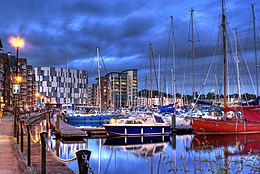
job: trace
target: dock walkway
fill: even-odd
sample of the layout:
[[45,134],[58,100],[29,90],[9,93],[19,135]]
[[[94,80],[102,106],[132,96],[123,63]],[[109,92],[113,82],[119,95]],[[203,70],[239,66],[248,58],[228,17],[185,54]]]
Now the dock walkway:
[[[77,128],[66,123],[62,120],[60,120],[59,131],[61,137],[64,138],[68,138],[72,137],[77,138],[82,138],[87,136],[87,134],[83,131],[79,129],[77,129]],[[55,126],[54,124],[53,126]]]
[[78,127],[78,128],[67,123],[63,120],[60,119],[58,123],[59,115],[58,117],[55,113],[51,119],[50,118],[51,125],[57,134],[63,139],[67,139],[71,138],[78,139],[87,137],[90,138],[97,138],[106,137],[107,135],[107,133],[104,127]]

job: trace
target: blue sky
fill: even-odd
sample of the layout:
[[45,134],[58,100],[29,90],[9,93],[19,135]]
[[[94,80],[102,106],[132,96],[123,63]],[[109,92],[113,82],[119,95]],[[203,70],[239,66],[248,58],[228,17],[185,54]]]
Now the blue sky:
[[[190,9],[194,7],[195,31],[195,74],[197,91],[202,84],[207,72],[211,58],[214,54],[214,71],[218,69],[217,62],[221,62],[221,49],[216,47],[220,23],[221,0],[181,0],[134,0],[130,1],[124,0],[54,0],[22,0],[1,0],[0,37],[3,43],[5,53],[9,51],[15,56],[15,50],[7,40],[12,36],[19,36],[25,39],[25,47],[20,50],[20,57],[28,57],[28,63],[37,66],[49,66],[66,67],[67,61],[67,55],[69,55],[69,68],[89,70],[90,84],[97,75],[97,65],[96,46],[100,47],[105,64],[101,66],[103,75],[112,71],[120,71],[128,69],[138,69],[139,81],[139,90],[145,87],[149,88],[149,80],[146,84],[145,79],[149,78],[149,43],[152,42],[155,67],[157,68],[159,53],[161,57],[161,75],[163,90],[170,92],[172,61],[171,55],[170,16],[173,16],[174,22],[176,70],[177,92],[191,93],[192,83],[192,62],[190,57],[191,53],[191,44],[188,40],[190,19]],[[255,65],[253,52],[253,36],[251,6],[252,1],[226,0],[226,9],[230,44],[233,48],[233,36],[232,29],[237,28],[238,38],[242,48],[238,55],[244,55],[252,75],[252,82],[255,83]],[[211,72],[204,89],[210,91],[220,84],[216,73]],[[243,75],[244,90],[249,92],[253,90],[248,76]],[[260,3],[255,2],[256,22],[258,28]],[[241,63],[241,74],[246,74],[246,67]],[[231,85],[230,90],[236,91],[235,85]],[[235,76],[230,76],[231,81],[235,81]],[[154,89],[156,89],[155,80],[154,81]],[[185,88],[182,87],[185,81]],[[106,67],[107,72],[103,71]],[[186,78],[184,81],[184,73]]]

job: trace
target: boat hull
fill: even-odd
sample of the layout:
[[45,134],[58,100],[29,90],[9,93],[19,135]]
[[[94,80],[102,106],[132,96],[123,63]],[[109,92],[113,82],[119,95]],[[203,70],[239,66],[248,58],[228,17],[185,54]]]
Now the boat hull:
[[104,122],[105,120],[116,119],[120,118],[120,115],[93,115],[89,116],[67,116],[63,119],[67,122],[87,122],[85,121],[90,122]]
[[207,119],[200,118],[195,118],[191,120],[192,127],[194,132],[198,134],[245,134],[260,133],[260,122],[250,122],[244,121],[228,120]]
[[106,124],[102,125],[104,126],[108,134],[112,136],[144,136],[163,135],[169,135],[170,133],[170,126],[157,126],[133,125],[129,126],[121,125],[115,125]]

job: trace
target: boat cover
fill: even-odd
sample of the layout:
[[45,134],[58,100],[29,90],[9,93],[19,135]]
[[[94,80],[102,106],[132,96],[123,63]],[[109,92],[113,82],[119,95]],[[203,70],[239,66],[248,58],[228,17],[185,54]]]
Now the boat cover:
[[254,100],[249,102],[243,103],[242,102],[242,106],[255,106],[259,105],[260,101],[260,97],[258,97]]
[[175,105],[179,104],[178,103],[177,101],[174,105],[174,103],[164,106],[158,106],[159,109],[161,113],[166,112],[174,113],[175,109]]
[[255,122],[260,122],[260,106],[236,106],[232,107],[228,107],[224,109],[224,112],[235,111],[233,112],[240,111],[248,121]]
[[[212,106],[213,105],[212,101],[211,101],[197,100],[197,104],[202,105]],[[196,103],[196,100],[195,101]]]

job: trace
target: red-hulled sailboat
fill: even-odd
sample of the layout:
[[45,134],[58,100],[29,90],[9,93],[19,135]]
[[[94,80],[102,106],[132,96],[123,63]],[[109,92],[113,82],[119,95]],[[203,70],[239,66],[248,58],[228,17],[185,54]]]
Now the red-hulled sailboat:
[[226,98],[227,94],[226,90],[227,78],[227,65],[226,42],[226,24],[225,20],[226,18],[224,12],[224,0],[222,0],[222,13],[223,41],[224,63],[224,107],[224,111],[225,113],[231,111],[235,112],[239,110],[242,114],[243,118],[236,117],[233,119],[227,119],[229,118],[225,117],[222,119],[214,119],[196,118],[192,119],[191,123],[193,129],[195,133],[200,134],[245,134],[260,133],[260,106],[245,106],[231,107],[227,107],[227,103]]
[[224,112],[227,112],[231,111],[235,112],[239,111],[242,113],[243,117],[237,117],[230,119],[224,117],[223,119],[214,119],[194,118],[191,123],[194,131],[194,132],[200,134],[245,134],[256,133],[260,133],[260,106],[239,106],[235,107],[228,107],[224,109]]

